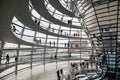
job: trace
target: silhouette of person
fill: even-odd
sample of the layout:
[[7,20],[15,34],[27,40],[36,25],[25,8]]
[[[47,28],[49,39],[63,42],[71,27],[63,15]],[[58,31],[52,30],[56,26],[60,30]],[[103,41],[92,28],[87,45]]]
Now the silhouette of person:
[[84,62],[82,62],[82,67],[84,67]]
[[57,55],[55,55],[55,59],[57,59]]
[[53,43],[55,47],[55,40]]
[[86,64],[88,70],[89,65],[88,61]]
[[55,73],[57,73],[57,80],[61,80],[59,72],[59,70]]
[[37,20],[35,20],[35,23],[37,23]]
[[68,20],[68,24],[72,24],[72,20]]
[[60,69],[60,73],[63,74],[63,69]]
[[14,33],[17,29],[16,30],[15,26],[13,26],[13,31]]
[[65,46],[66,48],[66,44],[65,42]]
[[74,34],[74,38],[76,36],[75,32]]
[[80,63],[80,69],[82,67],[82,63]]
[[49,25],[48,29],[50,32],[51,27]]
[[51,40],[50,42],[50,47],[51,45]]
[[65,80],[64,79],[63,69],[60,69],[61,80]]
[[39,20],[38,25],[40,25],[40,21]]
[[63,32],[63,30],[61,30],[61,35]]
[[9,63],[9,59],[10,59],[8,54],[7,53],[6,59],[6,63],[10,64]]
[[16,56],[15,58],[15,62],[17,62],[18,61],[18,57]]
[[39,42],[41,43],[41,38]]
[[54,32],[54,28],[52,28],[52,32]]

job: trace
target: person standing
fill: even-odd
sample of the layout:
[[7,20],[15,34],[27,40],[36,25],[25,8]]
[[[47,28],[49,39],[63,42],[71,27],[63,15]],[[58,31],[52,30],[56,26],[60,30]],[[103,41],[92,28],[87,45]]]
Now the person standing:
[[57,73],[57,80],[61,80],[60,74],[59,70],[55,73]]
[[6,63],[10,64],[9,63],[9,58],[10,60],[8,53],[6,56]]
[[57,55],[55,54],[54,58],[55,56],[55,59],[57,59]]
[[13,32],[15,32],[17,30],[15,26],[13,26]]
[[51,45],[51,40],[50,42],[50,47]]
[[88,62],[86,64],[88,70],[89,66],[89,63]]
[[48,29],[50,32],[51,27],[49,25]]
[[63,31],[63,30],[60,30],[62,35]]
[[41,38],[39,42],[41,43]]
[[15,58],[15,62],[17,62],[18,61],[18,57],[16,56]]
[[65,42],[65,46],[66,48],[66,44]]
[[54,28],[53,26],[52,31],[54,34]]
[[55,40],[53,43],[55,47]]
[[66,80],[66,77],[63,72],[63,69],[60,69],[61,79],[62,80]]

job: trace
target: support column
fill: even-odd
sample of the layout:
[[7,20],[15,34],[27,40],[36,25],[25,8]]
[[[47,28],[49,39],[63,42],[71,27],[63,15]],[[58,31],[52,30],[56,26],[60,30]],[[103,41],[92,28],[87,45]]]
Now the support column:
[[44,72],[45,70],[45,64],[46,52],[46,47],[48,38],[48,34],[46,34],[46,37],[44,50],[44,60],[43,58],[44,62]]
[[2,50],[0,48],[0,65],[2,61]]
[[[70,69],[69,65],[70,63],[69,64],[70,56],[72,53],[70,51],[71,46],[70,41],[70,37],[68,41],[68,47],[67,45],[68,49],[68,69]],[[71,36],[71,27],[70,30],[69,36]]]
[[[70,69],[69,63],[70,65],[69,61],[70,59],[70,55],[72,54],[70,51],[71,46],[70,41],[71,38],[69,38],[68,43],[68,47],[67,45],[68,49],[68,69]],[[72,25],[72,23],[73,17],[71,21],[68,20],[68,25]],[[71,27],[70,29],[69,36],[71,36]]]
[[[57,42],[56,45],[57,43],[56,49],[56,53],[55,54],[57,58],[56,58],[56,70],[58,68],[57,63],[58,63],[57,60],[58,57],[57,57],[58,55],[58,45],[59,41],[59,37],[58,35]],[[61,27],[59,27],[59,29],[58,34],[59,35]]]
[[30,65],[31,70],[32,68],[32,67],[33,55],[34,47],[32,45],[31,54],[31,58],[30,61],[31,59]]
[[2,57],[4,45],[4,41],[1,41],[0,48],[0,65],[2,62]]
[[80,38],[80,64],[81,62],[81,50],[82,46],[81,48],[82,45],[81,45],[82,33],[82,28],[81,30],[80,33],[81,31]]
[[[18,59],[15,63],[15,75],[17,75],[18,65]],[[17,55],[15,56],[19,58],[19,54],[20,44],[18,44]]]

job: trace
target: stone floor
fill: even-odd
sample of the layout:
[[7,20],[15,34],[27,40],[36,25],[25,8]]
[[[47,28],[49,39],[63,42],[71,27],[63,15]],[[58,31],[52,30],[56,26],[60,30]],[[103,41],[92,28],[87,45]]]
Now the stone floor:
[[[68,70],[68,62],[59,62],[57,65],[57,67],[56,67],[56,63],[52,63],[46,64],[45,69],[43,65],[35,66],[31,69],[29,68],[24,70],[18,71],[18,73],[16,76],[14,73],[7,76],[1,79],[0,80],[56,80],[57,78],[56,71],[59,69],[63,69],[63,70],[65,74]],[[0,74],[0,76],[1,76],[10,71],[14,69],[15,68],[10,68],[12,69],[7,70]]]
[[[62,69],[63,69],[63,71],[66,77],[68,73],[69,75],[70,66],[67,64],[69,64],[67,60],[66,62],[58,62],[56,67],[56,63],[49,63],[45,65],[45,68],[43,65],[35,66],[31,69],[30,68],[26,68],[28,69],[18,71],[18,73],[16,76],[15,73],[9,75],[1,79],[0,80],[57,80],[56,70],[57,72],[58,68],[59,70]],[[86,76],[86,74],[81,74],[77,76],[83,76],[78,79],[80,80],[88,80],[88,77],[89,75]],[[4,75],[9,72],[12,71],[13,71],[13,68],[15,71],[15,67],[14,67],[12,68],[11,68],[1,73],[0,74],[0,78],[3,74]],[[20,66],[18,67],[20,68],[22,68],[29,65],[22,65]],[[93,69],[95,69],[95,65],[94,64]],[[81,70],[79,65],[79,70],[81,71],[82,69]],[[91,69],[91,66],[89,66],[89,69]],[[95,80],[99,80],[99,78],[97,79],[93,79]],[[79,64],[79,61],[77,61],[78,63]],[[95,73],[94,76],[96,75]]]

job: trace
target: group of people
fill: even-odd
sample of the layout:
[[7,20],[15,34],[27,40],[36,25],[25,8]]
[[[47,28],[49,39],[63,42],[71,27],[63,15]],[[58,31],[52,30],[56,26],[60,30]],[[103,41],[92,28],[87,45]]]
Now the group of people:
[[40,21],[36,19],[35,22],[36,24],[40,25]]
[[[52,30],[53,34],[55,30],[54,27],[52,29],[51,26],[49,26],[48,29],[49,31]],[[78,37],[79,35],[78,30],[77,33],[73,33],[74,37]],[[40,21],[36,19],[35,22],[36,24],[40,25]],[[68,24],[71,25],[72,24],[72,20],[68,20]],[[64,33],[63,32],[62,28],[60,31],[59,29],[60,34]],[[65,32],[64,32],[67,37],[69,33]]]
[[81,62],[80,65],[81,68],[84,69],[82,68],[87,68],[88,70],[89,66],[89,63],[87,62]]
[[79,37],[80,35],[81,34],[75,33],[74,32],[74,37]]
[[[48,29],[48,31],[50,31],[54,33],[55,30],[54,27],[52,29],[51,26],[49,26]],[[64,33],[63,32],[63,30],[59,30],[60,34]]]
[[71,78],[70,74],[65,75],[63,71],[63,69],[59,69],[61,70],[57,70],[56,74],[57,72],[57,80],[71,80]]
[[39,40],[35,38],[34,39],[34,40],[37,44],[42,42],[41,39]]
[[[54,58],[55,59],[57,59],[57,55],[55,53]],[[52,61],[53,57],[52,54],[50,58]]]
[[78,70],[78,64],[76,63],[71,63],[70,66],[71,64],[71,68],[76,68],[74,69]]
[[79,63],[75,62],[71,62],[70,64],[71,68],[69,74],[65,75],[63,72],[63,69],[57,70],[56,74],[57,72],[57,80],[71,80],[75,78],[75,75],[79,74],[79,67],[80,65],[80,69],[83,70],[86,68],[87,69],[90,67],[88,66],[92,64],[91,63],[86,61],[84,62]]
[[61,80],[61,78],[63,74],[63,69],[59,70],[57,70],[56,74],[57,72],[57,80]]
[[51,47],[52,43],[55,47],[56,42],[55,41],[51,42],[52,41],[49,42]]
[[[61,33],[59,34],[63,34],[64,31],[64,35],[67,36],[68,36],[69,33],[62,30],[58,31]],[[77,33],[73,33],[74,37],[76,37],[80,36],[79,31],[75,32]],[[52,30],[53,34],[55,29],[50,27],[49,25],[48,29],[49,31]]]
[[[56,46],[56,41],[50,41],[47,43],[51,46],[54,45],[52,46]],[[40,44],[42,43],[42,39],[38,39],[34,38],[34,40],[37,44],[41,43]],[[73,46],[68,43],[63,43],[65,47],[66,47]]]
[[[34,38],[34,40],[37,44],[41,43],[40,44],[43,42],[41,41],[43,40],[39,39]],[[52,43],[54,47],[56,43],[54,40],[53,42],[51,40],[49,43],[51,47]]]
[[[82,69],[87,68],[88,70],[89,66],[90,65],[93,63],[90,64],[89,62],[81,62],[80,65],[81,70]],[[71,63],[71,65],[70,63],[71,67],[76,69],[77,71],[78,69],[78,63]]]
[[[10,58],[9,54],[7,54],[6,57],[6,63],[9,64]],[[18,61],[18,57],[16,55],[15,60],[16,63]]]

